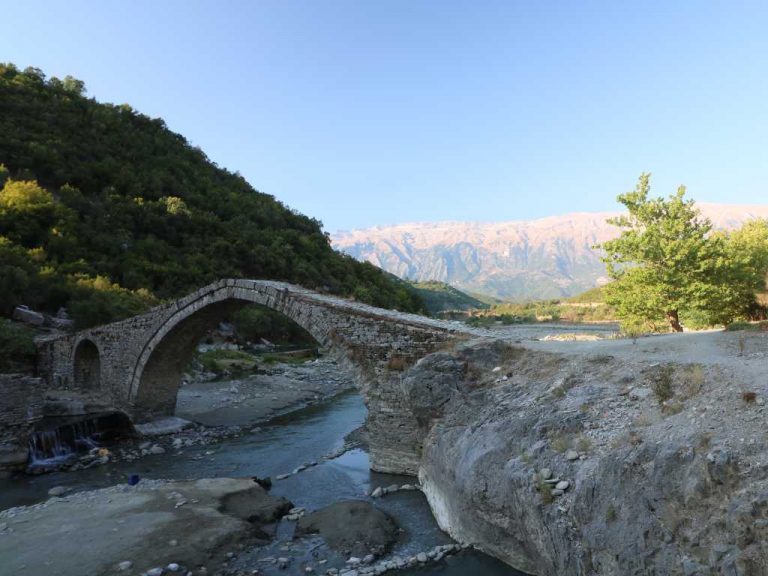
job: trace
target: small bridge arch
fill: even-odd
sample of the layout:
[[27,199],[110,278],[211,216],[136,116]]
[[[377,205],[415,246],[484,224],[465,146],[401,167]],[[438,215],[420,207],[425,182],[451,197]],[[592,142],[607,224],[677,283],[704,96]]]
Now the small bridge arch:
[[73,361],[73,380],[75,388],[82,390],[87,390],[92,391],[100,389],[101,381],[101,366],[100,353],[98,347],[91,339],[83,338],[77,344],[74,350]]

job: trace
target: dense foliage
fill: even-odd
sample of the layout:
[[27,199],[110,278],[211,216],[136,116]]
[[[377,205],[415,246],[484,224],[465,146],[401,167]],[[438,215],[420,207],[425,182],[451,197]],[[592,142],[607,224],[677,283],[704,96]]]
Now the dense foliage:
[[608,221],[623,229],[620,237],[602,244],[609,275],[615,280],[604,288],[607,303],[615,306],[624,327],[634,330],[644,328],[658,330],[666,324],[673,331],[681,331],[684,324],[695,325],[727,324],[738,318],[747,318],[758,310],[756,294],[765,289],[765,280],[768,269],[768,223],[761,221],[747,223],[742,229],[731,233],[713,232],[710,221],[701,217],[692,200],[686,200],[684,186],[668,198],[650,198],[650,176],[643,173],[634,191],[621,195],[617,198],[628,210],[628,214]]
[[25,326],[5,319],[0,318],[0,372],[9,372],[27,370],[34,365],[36,350],[34,343],[34,332]]
[[461,291],[446,283],[437,281],[410,282],[410,284],[422,299],[429,313],[433,315],[448,311],[462,311],[476,309],[487,309],[490,305],[471,295]]
[[[505,325],[525,323],[548,322],[582,322],[586,323],[611,321],[616,319],[616,314],[614,309],[603,302],[587,299],[583,300],[579,296],[569,299],[541,300],[521,303],[511,302],[493,305],[487,310],[473,313],[467,322],[476,326],[489,326],[496,322],[500,322]],[[594,289],[585,294],[595,294]]]
[[281,313],[255,305],[246,307],[234,314],[233,321],[238,339],[241,343],[251,342],[257,344],[264,339],[275,345],[285,345],[316,346],[317,344],[313,337],[297,324]]
[[41,70],[0,64],[0,165],[0,251],[0,312],[6,313],[19,302],[50,311],[67,305],[80,326],[97,324],[135,313],[156,301],[179,296],[222,277],[241,277],[283,280],[377,305],[411,311],[423,309],[419,298],[408,286],[374,267],[333,251],[319,221],[294,212],[269,195],[255,191],[241,176],[220,168],[181,136],[168,130],[163,121],[139,114],[127,105],[102,104],[84,96],[84,83],[72,78],[46,80]]

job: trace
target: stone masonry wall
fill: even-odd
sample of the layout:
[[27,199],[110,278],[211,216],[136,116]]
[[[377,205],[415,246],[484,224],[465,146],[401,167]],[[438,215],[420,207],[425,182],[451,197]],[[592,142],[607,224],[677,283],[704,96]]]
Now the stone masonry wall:
[[214,326],[228,306],[256,303],[281,312],[308,331],[322,345],[332,349],[357,369],[361,391],[369,409],[372,467],[381,471],[415,473],[421,449],[418,427],[406,407],[399,384],[400,372],[421,357],[467,335],[466,328],[420,316],[381,309],[339,298],[321,294],[288,283],[254,280],[221,280],[177,301],[155,308],[144,314],[119,322],[40,342],[39,371],[50,388],[73,390],[85,387],[87,383],[79,382],[74,367],[76,363],[92,362],[93,345],[98,351],[98,378],[88,381],[89,392],[101,395],[101,400],[141,421],[172,412],[183,371],[205,329]]
[[0,374],[0,477],[13,469],[23,468],[27,460],[27,441],[30,432],[35,423],[42,417],[45,383],[42,379],[19,374]]

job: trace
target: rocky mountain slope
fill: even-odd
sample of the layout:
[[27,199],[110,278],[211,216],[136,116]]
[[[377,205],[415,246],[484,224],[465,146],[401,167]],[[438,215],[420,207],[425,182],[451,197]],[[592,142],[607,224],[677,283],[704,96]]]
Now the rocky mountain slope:
[[[556,298],[573,295],[593,287],[605,280],[605,269],[594,246],[616,236],[619,229],[606,223],[606,219],[618,213],[577,213],[535,220],[492,223],[450,222],[434,223],[411,223],[338,233],[332,236],[333,246],[359,260],[368,261],[403,278],[419,281],[438,280],[463,289],[509,299]],[[768,218],[768,206],[702,204],[699,209],[718,227],[732,229],[753,218]]]

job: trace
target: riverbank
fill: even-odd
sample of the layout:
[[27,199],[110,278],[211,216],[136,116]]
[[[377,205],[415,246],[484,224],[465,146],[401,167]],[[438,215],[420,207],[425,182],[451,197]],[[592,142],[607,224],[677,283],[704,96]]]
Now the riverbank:
[[354,375],[341,368],[332,357],[323,356],[298,363],[275,363],[263,365],[257,372],[234,379],[195,379],[179,388],[175,414],[180,417],[209,426],[244,426],[253,425],[306,406],[314,404],[341,393],[355,389]]
[[[359,568],[372,569],[389,561],[399,574],[426,573],[462,576],[509,576],[517,573],[501,563],[473,550],[453,551],[435,548],[455,545],[453,541],[437,527],[424,495],[419,490],[401,490],[376,499],[370,496],[377,488],[414,483],[414,478],[371,473],[362,429],[367,413],[361,397],[349,391],[207,443],[173,448],[174,436],[153,440],[169,448],[161,453],[151,453],[132,462],[119,459],[91,469],[61,472],[0,482],[0,501],[31,504],[9,512],[14,516],[0,521],[6,525],[0,533],[0,566],[6,566],[4,560],[20,553],[27,559],[27,568],[17,573],[24,576],[32,573],[81,576],[84,572],[57,559],[61,546],[70,546],[79,526],[101,526],[95,545],[114,552],[108,557],[83,546],[82,554],[96,554],[105,571],[88,574],[142,574],[144,569],[166,567],[173,562],[195,574],[239,575],[257,573],[270,576],[307,574],[307,567],[319,574],[348,569],[351,555],[332,548],[318,535],[293,533],[303,513],[310,513],[341,501],[367,502],[392,517],[398,528],[394,544],[384,553]],[[154,537],[146,530],[159,519],[172,527],[175,514],[186,514],[192,499],[182,490],[176,490],[188,502],[176,508],[179,500],[169,498],[161,511],[145,509],[146,504],[138,501],[128,506],[125,495],[143,495],[145,489],[136,491],[124,484],[131,473],[140,476],[138,487],[174,482],[187,482],[216,477],[238,477],[252,483],[251,476],[272,477],[271,496],[287,500],[303,511],[292,515],[290,510],[272,526],[258,527],[270,537],[198,542],[196,553],[190,556],[178,553],[168,542],[184,537]],[[148,553],[145,564],[141,547],[135,548],[136,554],[127,555],[120,542],[132,539],[123,532],[128,529],[139,531],[147,539]],[[49,551],[39,547],[40,540],[30,536],[37,526],[51,526],[52,533],[40,532],[59,543]],[[109,511],[118,499],[135,521],[120,524]],[[117,571],[119,562],[132,561],[131,570]],[[49,498],[49,489],[62,489],[61,497]],[[14,535],[19,526],[30,531],[18,539]],[[64,511],[72,505],[71,521],[60,522],[70,513]],[[419,562],[419,554],[424,554],[428,561]],[[193,516],[184,525],[194,526]],[[49,509],[61,512],[49,517]],[[155,550],[155,542],[167,547]],[[219,518],[228,526],[232,520]],[[64,527],[58,534],[55,526]]]

